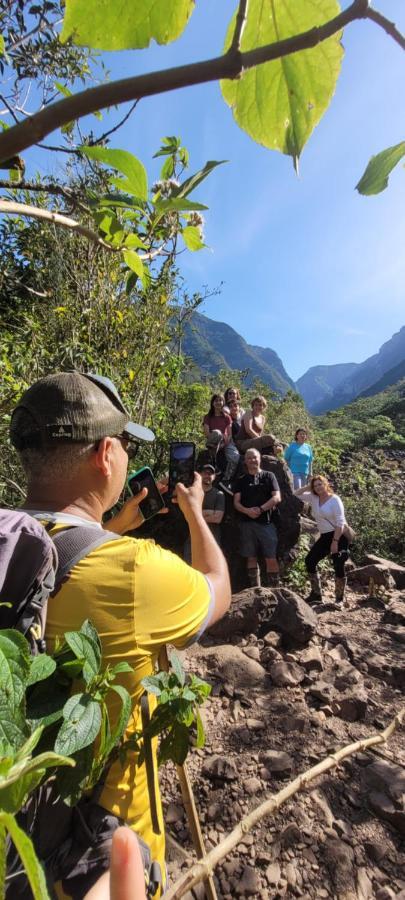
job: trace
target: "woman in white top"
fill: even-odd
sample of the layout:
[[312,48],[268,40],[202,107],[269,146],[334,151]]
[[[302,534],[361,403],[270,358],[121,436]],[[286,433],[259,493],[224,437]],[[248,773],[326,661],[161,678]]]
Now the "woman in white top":
[[345,572],[345,563],[349,557],[348,540],[344,533],[344,527],[346,523],[343,502],[333,491],[325,476],[315,476],[311,478],[310,485],[299,488],[295,493],[305,503],[310,505],[312,514],[316,522],[320,535],[305,558],[305,565],[308,572],[311,584],[311,592],[306,602],[322,602],[321,583],[316,568],[319,561],[330,555],[335,573],[335,596],[337,602],[343,604],[346,583]]

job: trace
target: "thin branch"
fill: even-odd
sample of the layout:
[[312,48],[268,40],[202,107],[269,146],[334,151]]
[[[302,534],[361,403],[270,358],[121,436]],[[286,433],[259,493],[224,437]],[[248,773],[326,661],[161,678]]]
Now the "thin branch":
[[389,20],[380,12],[370,7],[369,7],[365,17],[370,19],[383,28],[384,31],[396,41],[403,50],[405,50],[405,37],[400,33],[395,24]]
[[107,131],[98,138],[93,141],[89,141],[89,146],[95,146],[103,142],[125,124],[135,109],[138,104],[139,99],[135,99],[129,110],[125,115],[114,127]]
[[204,859],[196,863],[170,888],[165,896],[166,900],[179,900],[208,874],[212,875],[214,868],[243,838],[261,819],[276,812],[292,796],[304,788],[312,781],[320,775],[338,766],[344,760],[356,753],[375,745],[385,743],[405,720],[405,707],[397,714],[385,730],[368,738],[357,741],[335,752],[296,778],[276,794],[271,796],[245,817],[240,822],[225,839],[210,851]]
[[239,77],[243,71],[273,60],[313,47],[340,31],[349,23],[366,16],[368,8],[368,0],[355,0],[346,10],[321,26],[313,28],[305,32],[244,53],[228,52],[224,55],[212,59],[137,76],[97,86],[61,100],[36,113],[33,117],[12,127],[0,135],[0,159],[6,159],[37,143],[53,131],[67,123],[109,106],[148,96],[152,96],[188,86],[224,79],[234,79]]
[[[0,199],[0,213],[24,216],[44,220],[60,226],[64,228],[72,230],[85,237],[92,243],[110,252],[115,253],[120,252],[126,248],[122,247],[113,247],[106,242],[95,232],[91,229],[68,217],[61,214],[44,209],[11,201]],[[139,258],[144,261],[151,261],[161,255],[166,255],[164,243],[153,251],[149,251],[143,254],[139,254]]]
[[230,47],[230,52],[235,53],[239,52],[241,47],[241,42],[244,29],[246,23],[249,0],[239,0],[239,5],[236,19],[235,28]]
[[4,96],[4,95],[0,94],[0,99],[4,104],[9,113],[10,113],[16,124],[20,124],[19,120],[15,113],[13,109],[9,104],[7,100]]

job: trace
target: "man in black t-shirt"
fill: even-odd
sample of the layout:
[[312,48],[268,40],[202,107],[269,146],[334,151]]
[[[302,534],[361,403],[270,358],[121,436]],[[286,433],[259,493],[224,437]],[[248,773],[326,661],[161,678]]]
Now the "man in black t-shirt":
[[266,566],[266,586],[277,586],[279,579],[279,568],[276,554],[277,548],[277,532],[275,526],[271,521],[273,510],[282,501],[278,483],[273,473],[261,470],[260,466],[261,458],[259,451],[255,449],[248,449],[245,454],[245,464],[248,472],[238,480],[234,497],[234,507],[240,514],[240,554],[247,559],[247,571],[250,586],[258,586],[259,582],[258,577],[257,558],[260,551],[264,554]]

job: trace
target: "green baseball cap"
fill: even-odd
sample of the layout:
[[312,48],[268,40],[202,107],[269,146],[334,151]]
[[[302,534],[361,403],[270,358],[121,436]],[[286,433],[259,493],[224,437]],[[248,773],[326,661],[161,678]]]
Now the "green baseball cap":
[[93,443],[104,437],[124,434],[130,440],[154,441],[155,435],[150,429],[131,421],[128,413],[113,383],[109,378],[97,374],[74,371],[45,376],[32,385],[23,395],[12,415],[10,430],[11,443],[19,450],[35,448],[62,442],[76,442]]

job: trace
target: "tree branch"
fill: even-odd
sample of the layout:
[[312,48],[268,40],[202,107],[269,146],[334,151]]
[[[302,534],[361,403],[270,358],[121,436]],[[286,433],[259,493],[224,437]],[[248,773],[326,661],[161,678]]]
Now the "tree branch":
[[235,29],[230,47],[228,52],[235,53],[240,51],[242,37],[247,18],[247,12],[249,0],[240,0],[235,25]]
[[13,183],[6,180],[0,179],[0,189],[15,190],[26,190],[31,192],[44,193],[63,196],[70,203],[88,214],[89,210],[81,200],[67,187],[50,183],[42,183],[25,181],[23,180],[18,183]]
[[380,12],[370,7],[369,7],[365,17],[373,21],[385,30],[385,32],[395,40],[404,51],[405,49],[405,38],[396,27],[395,23],[390,21]]
[[170,888],[165,896],[166,900],[179,900],[208,874],[212,875],[214,868],[243,838],[261,819],[278,811],[282,804],[320,775],[336,767],[344,760],[356,753],[375,745],[385,743],[405,720],[405,707],[397,714],[385,730],[368,738],[357,741],[335,752],[305,772],[300,775],[275,795],[271,796],[243,819],[224,840],[211,850],[204,859],[196,863]]
[[31,217],[50,222],[60,226],[74,231],[84,236],[91,242],[102,247],[108,251],[113,252],[117,249],[110,246],[91,229],[64,215],[44,209],[11,201],[0,199],[0,213]]
[[[85,237],[92,243],[99,246],[108,251],[115,253],[120,252],[126,248],[122,247],[113,247],[106,242],[95,232],[91,229],[68,217],[61,214],[44,209],[11,201],[0,199],[0,213],[24,216],[35,218],[51,222],[64,228],[72,230]],[[150,261],[165,253],[165,246],[163,243],[160,247],[143,254],[139,254],[140,260]]]
[[61,100],[43,109],[32,117],[12,127],[0,135],[0,160],[9,158],[38,142],[53,131],[67,123],[109,106],[190,86],[225,79],[236,79],[244,71],[262,64],[315,46],[342,30],[348,23],[367,16],[368,0],[355,0],[346,10],[321,26],[313,28],[305,32],[244,53],[229,51],[224,55],[211,59],[100,85]]

